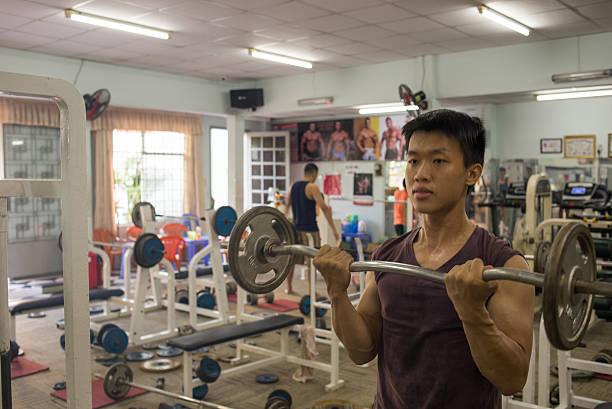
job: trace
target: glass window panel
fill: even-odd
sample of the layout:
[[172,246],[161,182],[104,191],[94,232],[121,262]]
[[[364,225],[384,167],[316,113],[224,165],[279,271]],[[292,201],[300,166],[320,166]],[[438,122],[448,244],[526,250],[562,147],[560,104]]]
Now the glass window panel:
[[286,183],[285,179],[276,179],[276,186],[279,190],[283,191],[286,190]]
[[272,162],[273,160],[273,152],[271,151],[264,151],[263,154],[263,158],[264,162]]
[[142,200],[153,203],[157,212],[161,214],[175,215],[179,215],[183,214],[184,174],[184,157],[181,155],[144,155],[143,160],[143,166],[141,186],[141,192]]
[[285,166],[281,165],[276,165],[276,176],[286,176],[285,173]]
[[251,169],[252,169],[251,173],[253,176],[257,176],[261,175],[261,165],[252,165]]
[[251,147],[254,148],[260,148],[261,146],[261,138],[259,137],[254,137],[252,138]]
[[276,162],[285,162],[285,151],[277,150],[275,153],[275,157]]
[[263,167],[264,172],[264,176],[273,176],[273,172],[274,166],[272,165],[264,165]]
[[264,190],[268,190],[267,189],[274,186],[273,179],[264,179],[263,182]]
[[252,188],[253,190],[257,190],[261,189],[261,180],[259,179],[252,179]]
[[263,196],[259,193],[252,193],[252,204],[263,204],[262,197]]
[[266,148],[272,148],[273,146],[274,141],[274,137],[263,137],[263,147]]
[[261,161],[261,151],[259,150],[252,150],[251,153],[251,158],[253,162],[257,162]]
[[181,133],[164,131],[152,131],[144,133],[144,153],[169,153],[184,154],[185,150],[185,135]]
[[285,146],[285,137],[276,137],[275,140],[275,144],[276,148],[284,148]]

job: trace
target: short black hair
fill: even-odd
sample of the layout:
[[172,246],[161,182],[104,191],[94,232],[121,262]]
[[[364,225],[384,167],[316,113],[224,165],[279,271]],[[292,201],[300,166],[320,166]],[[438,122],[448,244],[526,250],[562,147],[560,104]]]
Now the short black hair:
[[318,173],[318,167],[313,163],[309,163],[305,165],[304,170],[304,174],[307,175],[311,175],[317,173]]
[[463,113],[446,109],[440,109],[428,112],[417,117],[403,126],[402,133],[406,141],[406,148],[409,144],[410,138],[415,131],[439,131],[458,141],[463,154],[465,168],[475,164],[483,165],[486,142],[485,131],[481,120]]

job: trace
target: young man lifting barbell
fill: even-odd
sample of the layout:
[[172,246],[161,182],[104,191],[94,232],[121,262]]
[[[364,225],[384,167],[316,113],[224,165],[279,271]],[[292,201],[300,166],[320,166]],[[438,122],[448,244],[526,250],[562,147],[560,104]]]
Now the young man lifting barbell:
[[481,177],[485,146],[485,132],[480,120],[451,110],[437,110],[421,115],[403,127],[407,150],[406,184],[410,200],[424,219],[421,227],[386,241],[373,253],[372,260],[389,261],[415,265],[447,273],[444,285],[425,280],[392,273],[368,272],[365,290],[357,307],[353,307],[348,297],[350,255],[335,248],[323,246],[313,262],[324,277],[332,306],[334,328],[352,360],[360,365],[378,356],[378,382],[374,409],[426,408],[501,408],[501,393],[509,395],[521,390],[527,377],[532,341],[534,290],[532,286],[511,281],[488,282],[482,281],[482,271],[493,266],[527,270],[528,266],[521,254],[511,248],[507,241],[500,240],[468,220],[464,205],[467,191]]

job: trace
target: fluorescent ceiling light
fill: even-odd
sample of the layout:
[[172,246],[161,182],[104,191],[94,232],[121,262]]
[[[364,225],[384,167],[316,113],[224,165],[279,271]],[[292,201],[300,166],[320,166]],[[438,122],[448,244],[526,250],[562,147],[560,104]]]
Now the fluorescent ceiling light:
[[65,12],[66,17],[72,20],[85,23],[112,29],[119,30],[166,40],[170,38],[170,33],[162,30],[137,24],[89,14],[70,9],[66,9]]
[[367,105],[355,107],[359,109],[359,114],[364,115],[369,114],[386,113],[401,112],[405,112],[410,110],[415,111],[420,109],[417,105],[405,105],[401,103],[394,103],[392,104],[383,104]]
[[552,81],[556,83],[563,82],[568,82],[589,80],[604,79],[612,77],[612,69],[603,69],[605,70],[600,70],[584,72],[569,73],[563,74],[556,74],[551,77]]
[[483,5],[478,7],[478,10],[482,16],[487,18],[497,23],[513,30],[525,36],[529,36],[530,32],[529,28],[513,19],[510,18]]
[[597,97],[608,96],[612,96],[612,86],[602,86],[598,87],[585,87],[562,89],[535,91],[536,101],[545,101],[569,99]]
[[12,146],[19,146],[24,145],[24,141],[22,140],[13,140],[11,143]]
[[300,99],[297,101],[298,105],[302,106],[321,105],[329,105],[333,102],[334,98],[330,96],[331,97],[318,97],[312,98]]
[[313,67],[312,63],[307,61],[294,58],[282,55],[266,52],[250,48],[248,53],[253,57],[270,61],[291,65],[305,68],[310,69]]

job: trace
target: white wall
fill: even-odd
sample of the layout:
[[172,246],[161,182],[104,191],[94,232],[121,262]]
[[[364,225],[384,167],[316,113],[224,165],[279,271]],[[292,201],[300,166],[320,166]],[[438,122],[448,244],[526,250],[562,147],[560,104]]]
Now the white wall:
[[[612,122],[610,118],[612,111],[612,97],[540,102],[528,102],[496,105],[496,114],[497,130],[495,135],[497,143],[497,157],[504,159],[536,158],[541,159],[562,158],[564,154],[540,154],[540,138],[562,138],[566,135],[596,134],[596,145],[602,145],[604,156],[607,156],[608,142],[608,134],[612,132]],[[577,162],[571,161],[572,166]]]

